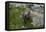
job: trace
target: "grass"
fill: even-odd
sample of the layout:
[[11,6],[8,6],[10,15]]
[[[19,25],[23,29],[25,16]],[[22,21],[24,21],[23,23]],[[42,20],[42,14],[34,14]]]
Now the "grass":
[[[24,27],[27,27],[27,28],[33,28],[33,25],[31,23],[32,22],[32,19],[31,20],[26,20],[27,21],[26,24],[24,23],[24,21],[22,17],[20,17],[21,12],[23,12],[26,11],[26,7],[23,6],[17,7],[16,6],[12,6],[9,8],[9,29],[21,29],[23,25]],[[25,25],[25,26],[24,25]]]

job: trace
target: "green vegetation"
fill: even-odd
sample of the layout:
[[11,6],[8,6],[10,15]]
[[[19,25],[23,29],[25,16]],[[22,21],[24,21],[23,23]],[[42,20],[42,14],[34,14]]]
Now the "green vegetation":
[[[9,6],[9,29],[21,29],[23,25],[25,29],[26,26],[27,28],[33,28],[33,25],[31,24],[32,19],[27,21],[26,19],[27,23],[26,24],[24,24],[24,21],[22,17],[20,17],[21,12],[23,12],[26,11],[26,7],[24,7],[22,4],[21,6],[18,7],[11,5]],[[24,25],[25,25],[25,26]]]

